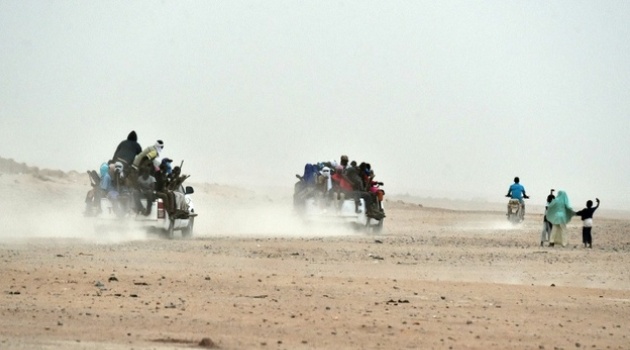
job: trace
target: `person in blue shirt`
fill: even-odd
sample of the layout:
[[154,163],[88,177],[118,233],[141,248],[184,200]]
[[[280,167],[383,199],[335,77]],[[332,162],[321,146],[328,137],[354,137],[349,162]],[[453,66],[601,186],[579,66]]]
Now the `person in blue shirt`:
[[526,195],[526,192],[524,186],[520,184],[520,180],[518,176],[514,178],[514,183],[510,186],[508,192],[506,196],[512,199],[518,199],[521,204],[521,208],[523,217],[524,217],[525,211],[524,198],[526,199],[530,198]]
[[529,198],[526,194],[526,192],[524,186],[520,184],[520,180],[518,176],[514,178],[514,182],[515,183],[510,186],[507,194],[506,197],[510,197],[512,199],[518,199],[522,204],[523,202],[523,198],[529,199],[527,198]]

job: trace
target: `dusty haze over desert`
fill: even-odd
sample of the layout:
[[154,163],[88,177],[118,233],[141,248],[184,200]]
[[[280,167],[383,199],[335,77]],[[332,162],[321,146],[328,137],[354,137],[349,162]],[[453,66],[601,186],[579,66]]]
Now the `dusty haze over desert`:
[[[630,332],[629,220],[626,212],[596,211],[593,249],[582,248],[580,220],[570,222],[568,247],[538,246],[543,215],[531,207],[523,223],[516,225],[507,222],[502,206],[480,210],[484,203],[386,196],[384,230],[378,233],[343,226],[307,224],[293,213],[291,191],[267,193],[234,186],[191,182],[197,214],[193,236],[169,239],[121,224],[105,232],[96,230],[95,218],[83,216],[85,192],[90,188],[87,174],[40,168],[2,158],[0,162],[2,225],[0,232],[0,346],[4,349],[176,349],[205,348],[234,349],[288,349],[513,348],[534,349],[571,348],[626,349]],[[457,202],[458,209],[444,208]]]

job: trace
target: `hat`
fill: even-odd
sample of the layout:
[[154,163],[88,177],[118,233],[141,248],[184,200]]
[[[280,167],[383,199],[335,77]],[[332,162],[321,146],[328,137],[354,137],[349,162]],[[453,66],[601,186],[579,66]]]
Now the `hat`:
[[161,140],[157,140],[156,145],[155,143],[156,148],[158,148],[160,150],[164,148],[164,142]]

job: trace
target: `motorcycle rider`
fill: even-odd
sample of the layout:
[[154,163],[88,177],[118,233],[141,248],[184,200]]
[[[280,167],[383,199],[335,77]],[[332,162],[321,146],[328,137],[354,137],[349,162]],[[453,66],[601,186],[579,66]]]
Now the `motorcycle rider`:
[[[505,197],[518,200],[520,203],[520,208],[523,218],[525,214],[525,205],[524,200],[529,198],[526,193],[524,186],[520,184],[520,180],[519,177],[515,177],[514,182],[509,188],[508,192]],[[509,214],[509,203],[508,205],[508,216]]]

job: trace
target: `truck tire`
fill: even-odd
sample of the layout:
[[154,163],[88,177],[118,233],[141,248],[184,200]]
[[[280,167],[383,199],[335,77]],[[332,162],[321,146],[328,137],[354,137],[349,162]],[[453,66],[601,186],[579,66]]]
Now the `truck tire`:
[[377,225],[374,225],[372,231],[373,229],[373,233],[381,233],[383,228],[384,219],[380,219]]
[[185,237],[191,237],[193,233],[194,223],[194,217],[190,217],[189,220],[188,224],[186,228],[182,229],[182,236]]
[[169,217],[169,226],[166,232],[167,238],[169,239],[173,239],[174,237],[174,219],[170,219]]

